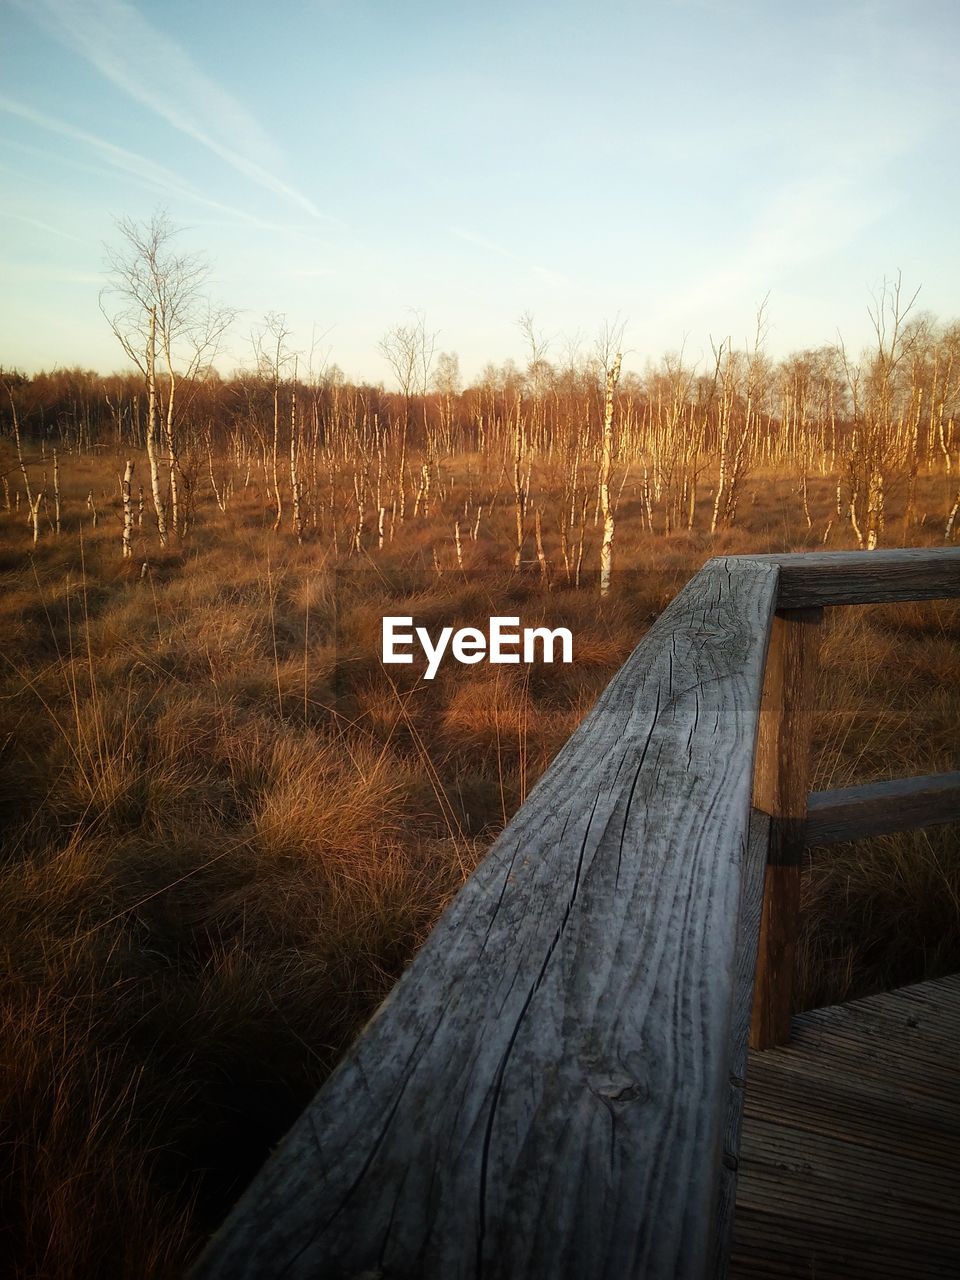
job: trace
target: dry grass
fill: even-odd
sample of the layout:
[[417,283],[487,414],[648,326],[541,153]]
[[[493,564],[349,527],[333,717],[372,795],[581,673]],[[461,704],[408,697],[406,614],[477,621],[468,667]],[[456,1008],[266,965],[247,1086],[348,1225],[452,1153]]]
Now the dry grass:
[[[441,910],[658,611],[708,555],[819,544],[799,528],[789,482],[770,478],[738,527],[712,542],[700,534],[654,538],[642,532],[626,494],[617,536],[619,593],[602,609],[593,590],[544,589],[535,568],[520,580],[510,573],[509,510],[466,549],[475,573],[433,573],[433,550],[448,569],[454,563],[450,512],[405,526],[382,559],[361,565],[272,535],[257,503],[200,507],[191,541],[163,552],[142,540],[131,564],[121,561],[110,464],[64,459],[65,531],[31,551],[23,520],[0,514],[0,817],[5,832],[0,882],[3,1170],[3,1272],[20,1278],[177,1275],[403,969]],[[830,622],[819,694],[816,786],[957,767],[960,609],[937,605],[838,612]],[[960,862],[955,831],[947,830],[813,854],[805,884],[802,995],[818,1003],[960,966]],[[499,611],[573,627],[579,658],[574,668],[441,670],[430,687],[399,666],[387,681],[376,657],[380,617],[386,611],[462,626]],[[92,488],[102,514],[93,530],[84,502]],[[556,570],[559,554],[548,532],[547,550]]]
[[[960,601],[832,610],[822,651],[815,736],[814,790],[878,779],[957,770],[960,764]],[[804,910],[800,965],[800,1000],[805,1007],[819,1006],[960,969],[960,849],[955,825],[811,852],[804,887]]]

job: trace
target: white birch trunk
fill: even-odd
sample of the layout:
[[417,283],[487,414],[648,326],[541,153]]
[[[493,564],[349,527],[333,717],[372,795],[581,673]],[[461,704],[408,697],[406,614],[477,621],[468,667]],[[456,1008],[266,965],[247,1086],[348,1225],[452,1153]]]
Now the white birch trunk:
[[132,554],[132,540],[133,514],[131,494],[134,466],[133,461],[128,459],[125,466],[121,489],[122,495],[123,517],[122,552],[124,558],[130,558]]
[[613,543],[615,528],[614,513],[610,498],[610,483],[613,453],[613,426],[614,394],[620,376],[621,356],[618,352],[607,374],[605,390],[604,423],[599,486],[599,505],[603,520],[603,534],[600,552],[600,596],[607,596],[610,590],[612,571]]
[[175,536],[183,533],[182,522],[180,510],[177,474],[177,460],[174,436],[175,377],[169,350],[166,355],[169,379],[169,392],[165,422],[165,442],[168,459],[169,485],[171,508],[171,525]]
[[55,531],[58,538],[61,532],[61,503],[60,474],[57,450],[53,449],[53,456],[54,505],[55,513]]
[[146,443],[151,481],[151,487],[157,521],[159,541],[161,546],[166,545],[167,533],[164,503],[161,489],[156,429],[157,418],[156,365],[156,308],[151,308],[148,344],[146,354],[148,401],[148,420],[146,436]]
[[299,452],[296,387],[297,383],[297,370],[295,362],[291,403],[290,471],[291,479],[293,522],[293,526],[298,545],[302,545],[303,537],[300,485],[298,470]]

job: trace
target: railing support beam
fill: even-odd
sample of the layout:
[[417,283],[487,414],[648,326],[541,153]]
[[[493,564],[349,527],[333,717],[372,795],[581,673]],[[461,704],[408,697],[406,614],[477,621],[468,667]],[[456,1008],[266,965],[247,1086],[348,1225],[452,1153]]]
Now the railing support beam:
[[940,824],[960,821],[960,772],[880,781],[813,794],[809,797],[805,839],[808,846],[819,847],[876,836],[927,828]]
[[819,606],[778,611],[772,626],[760,712],[754,783],[754,806],[771,817],[770,833],[760,929],[750,1043],[753,1048],[766,1048],[789,1042],[800,901],[800,879],[809,785],[812,714],[823,611]]

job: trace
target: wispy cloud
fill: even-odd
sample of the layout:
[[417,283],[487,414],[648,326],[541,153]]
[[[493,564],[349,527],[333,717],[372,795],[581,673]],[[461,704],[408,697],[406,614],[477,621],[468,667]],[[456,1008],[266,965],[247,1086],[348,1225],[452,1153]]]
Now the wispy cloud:
[[295,267],[275,274],[280,278],[284,278],[297,280],[302,279],[315,279],[331,277],[337,273],[333,267]]
[[55,265],[40,263],[8,262],[0,260],[0,278],[9,283],[34,283],[38,282],[88,286],[102,284],[102,277],[90,272],[66,269]]
[[247,110],[207,75],[178,43],[152,25],[127,0],[14,0],[18,7],[41,24],[70,49],[82,56],[113,84],[259,186],[285,198],[316,217],[320,212],[309,198],[274,173],[277,158],[270,140]]
[[87,244],[82,238],[39,219],[9,210],[0,210],[0,217],[5,217],[17,221],[78,244]]
[[[4,111],[71,142],[80,142],[118,173],[164,195],[180,196],[245,221],[255,221],[241,210],[234,209],[197,191],[170,169],[156,162],[87,131],[19,102],[0,95],[0,111]],[[64,163],[80,168],[89,168],[73,156]],[[30,151],[34,148],[19,145],[20,150]]]
[[553,287],[564,288],[570,285],[569,278],[559,272],[539,265],[530,261],[522,255],[508,249],[486,238],[461,228],[452,228],[452,234],[466,242],[501,257],[518,263]]
[[739,245],[731,250],[722,266],[701,276],[695,285],[680,291],[662,311],[662,318],[668,322],[689,317],[691,313],[729,310],[731,299],[758,300],[785,275],[824,262],[854,242],[895,207],[896,197],[880,188],[869,171],[843,175],[828,169],[810,177],[783,183],[772,190],[760,204]]
[[[212,198],[195,188],[174,171],[136,152],[120,147],[106,139],[39,111],[0,94],[0,111],[13,115],[45,131],[73,142],[80,142],[111,168],[137,183],[165,196],[174,195],[194,202],[229,217],[231,221],[240,221],[260,229],[288,231],[293,234],[309,235],[316,232],[316,222],[310,227],[287,227],[264,221],[256,216]],[[85,164],[73,155],[59,158],[60,163],[96,173],[106,172]],[[24,152],[49,157],[24,143],[6,143]]]
[[13,115],[39,128],[71,141],[78,142],[93,150],[99,158],[121,173],[164,191],[183,196],[200,199],[205,203],[222,210],[228,208],[197,193],[175,172],[137,153],[118,146],[105,139],[0,94],[0,111]]

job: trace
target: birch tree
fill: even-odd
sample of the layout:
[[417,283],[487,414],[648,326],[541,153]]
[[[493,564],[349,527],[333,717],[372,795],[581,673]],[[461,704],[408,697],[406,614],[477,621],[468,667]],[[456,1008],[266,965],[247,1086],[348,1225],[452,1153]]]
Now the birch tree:
[[885,280],[868,310],[876,341],[875,350],[859,363],[850,360],[841,341],[839,349],[852,403],[853,424],[846,455],[847,511],[860,548],[874,551],[882,539],[885,522],[886,493],[890,470],[900,461],[898,444],[908,413],[910,392],[903,379],[920,332],[905,323],[915,303],[919,289],[907,300],[903,293],[900,273],[891,281]]
[[423,470],[418,506],[426,516],[428,510],[430,467],[434,459],[435,450],[427,416],[426,396],[436,344],[436,333],[427,332],[425,316],[415,311],[413,321],[407,325],[397,325],[386,332],[378,345],[378,350],[390,367],[396,378],[403,404],[397,484],[398,513],[401,524],[405,514],[405,470],[412,401],[418,393],[423,401],[424,427],[427,458]]
[[598,356],[603,368],[604,378],[604,409],[599,476],[599,506],[603,521],[603,532],[600,553],[600,596],[608,596],[611,584],[613,545],[615,528],[614,511],[610,496],[610,483],[614,451],[613,426],[615,395],[620,376],[622,356],[619,349],[623,332],[623,324],[613,327],[606,325],[598,342]]
[[132,497],[132,483],[134,471],[134,464],[131,459],[127,459],[121,485],[122,508],[123,516],[122,553],[124,558],[132,558],[132,538],[133,520]]
[[[159,210],[143,224],[124,217],[117,221],[120,244],[106,249],[109,282],[100,295],[100,307],[124,351],[145,378],[148,398],[147,449],[151,472],[151,484],[161,545],[167,538],[166,500],[160,474],[161,462],[166,468],[170,523],[174,534],[182,533],[177,430],[178,387],[194,379],[215,357],[235,314],[231,309],[212,303],[206,294],[212,268],[203,254],[180,252],[176,243],[179,232],[165,211]],[[157,375],[158,358],[164,365],[165,379],[162,385]]]
[[[288,341],[291,335],[284,315],[271,312],[266,316],[261,330],[252,336],[260,376],[270,381],[272,389],[273,418],[272,423],[272,485],[276,509],[274,529],[278,530],[282,524],[283,506],[279,472],[280,434],[280,390],[287,366],[293,359],[296,370],[296,356],[289,350]],[[296,423],[295,396],[296,375],[294,371],[294,381],[291,429],[291,485],[297,487]],[[299,494],[295,498],[295,519],[299,519]],[[297,528],[298,540],[301,532]]]
[[29,520],[33,534],[33,545],[37,546],[39,539],[39,511],[41,502],[43,498],[43,486],[34,497],[22,450],[19,420],[16,405],[11,388],[5,382],[5,386],[11,406],[13,429],[17,457],[19,466],[23,479],[25,494],[29,511]]

